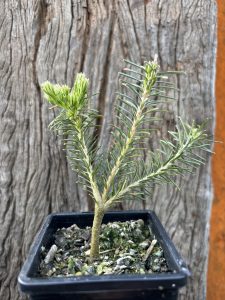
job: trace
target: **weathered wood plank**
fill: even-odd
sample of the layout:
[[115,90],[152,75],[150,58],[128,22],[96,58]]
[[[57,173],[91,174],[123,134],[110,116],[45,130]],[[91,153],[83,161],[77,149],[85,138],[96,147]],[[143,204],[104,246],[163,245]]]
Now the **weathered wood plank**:
[[[168,106],[168,112],[164,115],[164,126],[158,130],[149,145],[154,147],[156,138],[163,136],[168,128],[173,128],[176,123],[176,116],[180,115],[189,120],[195,119],[201,121],[208,117],[212,118],[207,129],[213,134],[214,122],[214,92],[216,16],[216,6],[213,0],[198,1],[178,0],[127,1],[121,0],[106,1],[46,0],[15,1],[9,0],[0,2],[0,55],[1,77],[0,96],[1,100],[0,113],[0,136],[1,140],[0,153],[1,172],[0,177],[0,222],[1,226],[0,245],[0,278],[1,282],[0,299],[22,299],[17,292],[16,277],[30,245],[43,219],[50,211],[85,210],[92,205],[85,194],[75,183],[75,176],[70,170],[59,141],[48,131],[47,126],[54,116],[53,110],[49,110],[47,105],[41,97],[40,84],[47,79],[56,82],[72,84],[76,72],[84,71],[92,83],[90,90],[101,93],[93,99],[93,107],[98,108],[104,116],[104,120],[98,120],[101,125],[100,140],[104,149],[108,145],[115,89],[117,84],[117,72],[122,68],[122,58],[127,58],[139,62],[153,58],[157,52],[162,69],[171,69],[186,70],[187,75],[174,78],[181,89],[178,101]],[[129,204],[130,207],[141,207],[155,209],[178,247],[190,265],[193,272],[193,278],[189,286],[181,295],[181,299],[205,299],[205,283],[208,249],[208,228],[212,194],[210,160],[208,156],[206,165],[200,169],[195,177],[187,176],[182,180],[183,191],[179,192],[171,187],[155,187],[153,199],[143,204]]]

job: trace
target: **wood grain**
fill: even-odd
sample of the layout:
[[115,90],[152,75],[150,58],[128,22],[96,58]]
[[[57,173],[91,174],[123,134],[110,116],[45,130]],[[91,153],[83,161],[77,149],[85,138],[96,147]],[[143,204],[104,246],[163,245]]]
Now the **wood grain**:
[[[49,122],[54,118],[54,113],[43,100],[40,90],[40,84],[46,80],[72,85],[76,73],[82,71],[91,79],[91,91],[101,93],[93,99],[93,107],[99,109],[104,118],[97,120],[101,126],[98,139],[104,150],[109,142],[110,125],[112,121],[112,111],[117,83],[117,72],[123,67],[122,59],[127,58],[140,63],[153,58],[157,52],[161,67],[166,70],[171,69],[186,70],[186,76],[173,77],[181,91],[177,103],[168,105],[163,124],[157,131],[149,143],[150,148],[156,145],[156,139],[166,134],[166,130],[175,126],[177,114],[188,120],[196,119],[200,122],[209,117],[208,131],[213,134],[214,126],[214,90],[216,35],[216,5],[214,0],[199,1],[177,0],[135,0],[90,1],[66,0],[7,0],[0,2],[0,62],[1,74],[0,97],[1,101],[0,112],[0,136],[1,140],[0,153],[1,170],[0,175],[0,222],[1,226],[0,247],[0,278],[1,282],[0,299],[22,299],[17,290],[17,275],[35,235],[46,215],[51,212],[58,211],[86,210],[93,207],[86,194],[75,183],[76,176],[70,170],[59,140],[47,129]],[[181,193],[171,187],[154,187],[153,198],[145,203],[125,204],[124,207],[141,207],[155,209],[160,218],[190,266],[194,276],[186,289],[182,291],[180,299],[193,300],[205,300],[207,259],[208,255],[208,231],[212,194],[210,157],[207,157],[207,164],[199,170],[195,176],[185,176],[181,183],[183,187]]]

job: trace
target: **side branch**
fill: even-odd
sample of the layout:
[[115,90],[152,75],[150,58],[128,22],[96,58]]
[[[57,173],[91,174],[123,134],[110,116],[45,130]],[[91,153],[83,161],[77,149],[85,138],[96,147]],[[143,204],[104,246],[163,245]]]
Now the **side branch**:
[[[109,199],[106,204],[107,209],[109,209],[115,202],[120,200],[124,195],[130,192],[134,189],[138,187],[143,184],[145,184],[152,181],[157,178],[164,175],[171,170],[173,170],[176,166],[174,165],[175,161],[179,160],[182,156],[188,149],[192,148],[194,143],[198,140],[199,136],[196,138],[192,138],[194,137],[190,135],[187,139],[186,142],[179,147],[176,153],[175,153],[159,167],[156,171],[152,172],[141,178],[131,183],[127,186],[125,187],[116,194]],[[193,130],[195,130],[194,127]]]
[[82,130],[79,128],[77,128],[78,134],[77,136],[81,146],[84,156],[84,161],[86,162],[87,168],[87,173],[92,191],[93,195],[93,197],[97,203],[97,204],[99,207],[103,207],[103,203],[102,198],[97,185],[95,178],[93,169],[90,158],[88,153],[88,149],[86,145],[84,136]]

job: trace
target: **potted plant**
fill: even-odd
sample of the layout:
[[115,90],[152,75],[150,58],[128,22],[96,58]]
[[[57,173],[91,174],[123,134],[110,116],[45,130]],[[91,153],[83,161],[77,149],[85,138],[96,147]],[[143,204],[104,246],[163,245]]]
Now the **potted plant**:
[[208,139],[203,127],[194,123],[190,125],[185,123],[180,118],[176,131],[169,131],[170,139],[161,140],[159,149],[151,154],[151,160],[147,163],[143,158],[143,141],[150,133],[144,129],[145,122],[155,120],[155,115],[159,110],[159,102],[171,100],[167,92],[177,90],[166,76],[173,72],[161,72],[156,60],[147,62],[142,66],[126,60],[128,67],[120,73],[121,87],[116,105],[116,120],[112,132],[112,143],[107,153],[102,153],[96,144],[97,140],[94,134],[98,112],[89,107],[88,80],[83,73],[77,75],[72,89],[65,85],[56,85],[46,82],[41,86],[47,100],[55,107],[60,109],[58,116],[50,123],[50,128],[56,131],[62,138],[73,169],[77,172],[80,183],[84,185],[95,203],[94,213],[71,213],[53,214],[48,217],[37,237],[19,276],[19,284],[22,291],[28,293],[31,299],[167,299],[177,299],[178,288],[185,285],[189,271],[153,211],[142,211],[110,212],[117,202],[129,199],[138,199],[151,189],[151,184],[171,183],[175,184],[174,177],[191,171],[204,162],[198,151],[208,151]]

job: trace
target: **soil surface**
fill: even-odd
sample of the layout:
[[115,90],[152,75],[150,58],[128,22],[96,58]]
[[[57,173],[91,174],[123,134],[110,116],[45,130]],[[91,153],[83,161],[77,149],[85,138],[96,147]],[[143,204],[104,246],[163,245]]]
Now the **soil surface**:
[[100,255],[99,259],[91,263],[90,260],[90,245],[91,227],[80,228],[75,224],[68,228],[61,228],[56,231],[54,243],[49,250],[42,247],[41,251],[42,259],[39,270],[40,277],[53,277],[70,276],[114,274],[142,274],[170,272],[161,247],[151,232],[150,228],[141,219],[136,221],[119,222],[115,222],[102,225],[100,240]]

